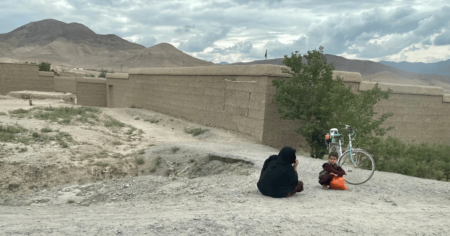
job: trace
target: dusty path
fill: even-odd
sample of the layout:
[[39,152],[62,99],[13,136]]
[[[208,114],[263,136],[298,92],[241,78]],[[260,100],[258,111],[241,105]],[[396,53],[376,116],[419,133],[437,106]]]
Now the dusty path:
[[[256,187],[260,169],[264,160],[278,150],[254,143],[251,139],[244,136],[213,128],[199,137],[193,137],[183,132],[183,128],[194,124],[149,111],[122,109],[113,110],[101,109],[106,113],[123,122],[127,122],[143,130],[143,140],[159,140],[156,146],[150,147],[142,154],[145,164],[136,167],[140,176],[112,179],[101,179],[96,182],[41,188],[29,194],[13,196],[8,205],[0,206],[0,235],[325,235],[447,235],[450,230],[450,183],[416,178],[390,173],[376,172],[370,181],[363,185],[349,186],[349,191],[322,190],[316,180],[323,161],[299,156],[299,179],[305,182],[305,191],[287,199],[274,199],[261,195]],[[142,121],[145,116],[160,116],[162,120],[157,125]],[[236,161],[231,163],[215,160],[209,160],[210,156],[219,156]],[[244,163],[238,160],[254,163],[253,165]],[[138,120],[134,120],[138,115],[143,116]]]

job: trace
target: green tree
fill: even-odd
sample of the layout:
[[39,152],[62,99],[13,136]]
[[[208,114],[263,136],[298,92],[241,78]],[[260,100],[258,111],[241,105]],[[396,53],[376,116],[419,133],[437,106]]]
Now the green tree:
[[39,71],[50,71],[51,65],[51,63],[41,62],[43,63],[41,63],[38,65],[39,69]]
[[101,69],[101,72],[99,76],[98,77],[102,78],[106,78],[107,70],[105,70]]
[[[311,149],[311,156],[317,158],[322,157],[326,152],[326,148],[324,136],[331,128],[338,128],[340,124],[348,124],[358,131],[359,141],[356,145],[363,146],[368,143],[369,138],[375,136],[383,136],[389,128],[380,128],[380,125],[389,117],[393,115],[391,113],[379,115],[374,112],[373,107],[376,103],[382,99],[387,99],[390,91],[381,91],[377,84],[372,90],[359,93],[355,93],[351,91],[351,86],[345,86],[343,80],[338,75],[336,80],[333,80],[334,65],[327,63],[326,58],[323,52],[323,46],[318,50],[308,51],[308,53],[302,56],[298,52],[292,53],[291,57],[285,56],[283,62],[288,68],[283,68],[283,73],[289,74],[289,77],[280,77],[271,82],[276,88],[274,100],[278,105],[278,112],[281,119],[300,120],[302,125],[294,130],[306,139],[307,143]],[[306,59],[306,63],[301,62],[303,57]]]
[[49,63],[43,62],[39,64],[38,67],[39,67],[39,71],[50,71],[54,73],[55,75],[57,74],[55,70],[54,69],[50,69],[51,67],[51,63]]

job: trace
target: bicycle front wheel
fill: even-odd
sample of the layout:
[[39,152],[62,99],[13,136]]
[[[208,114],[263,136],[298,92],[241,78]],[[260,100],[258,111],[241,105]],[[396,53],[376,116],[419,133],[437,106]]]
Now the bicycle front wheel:
[[347,174],[344,178],[347,183],[355,185],[362,184],[366,182],[373,176],[375,169],[375,163],[372,156],[364,150],[358,149],[353,149],[351,155],[349,151],[344,152],[339,159],[338,164]]

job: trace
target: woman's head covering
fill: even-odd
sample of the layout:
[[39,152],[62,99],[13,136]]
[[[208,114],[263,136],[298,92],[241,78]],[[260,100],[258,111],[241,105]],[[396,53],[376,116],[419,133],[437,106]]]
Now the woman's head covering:
[[295,163],[296,159],[296,155],[295,154],[296,150],[291,147],[285,146],[287,147],[282,148],[279,153],[278,156],[281,160],[290,164],[291,164]]

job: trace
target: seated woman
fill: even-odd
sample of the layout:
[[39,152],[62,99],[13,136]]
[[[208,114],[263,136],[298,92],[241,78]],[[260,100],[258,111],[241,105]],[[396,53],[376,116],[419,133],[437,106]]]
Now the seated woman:
[[290,197],[297,192],[303,191],[303,182],[298,180],[298,176],[297,169],[298,161],[295,154],[296,150],[290,147],[285,147],[278,153],[280,154],[271,156],[265,161],[262,169],[260,178],[257,184],[259,191],[264,195],[276,198]]

